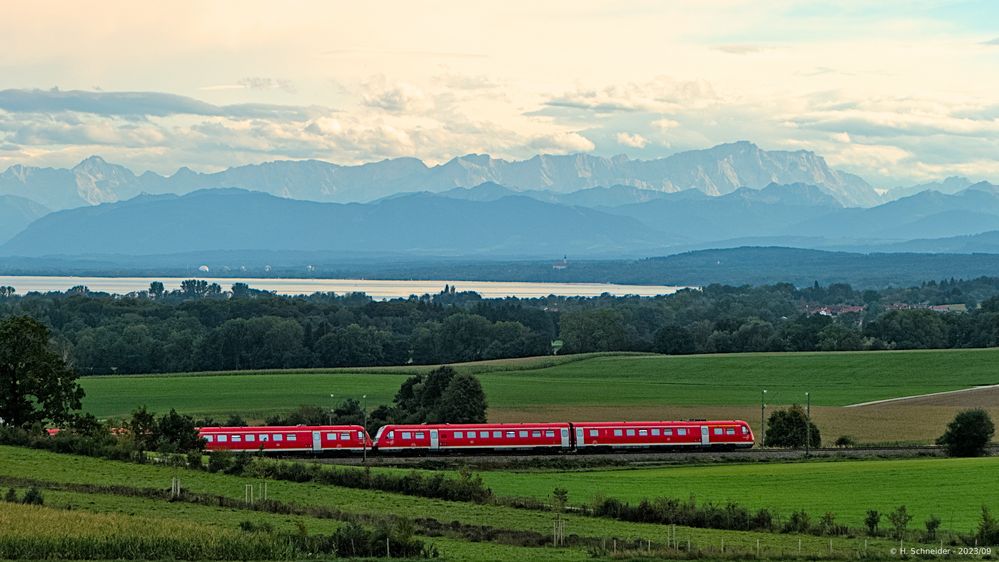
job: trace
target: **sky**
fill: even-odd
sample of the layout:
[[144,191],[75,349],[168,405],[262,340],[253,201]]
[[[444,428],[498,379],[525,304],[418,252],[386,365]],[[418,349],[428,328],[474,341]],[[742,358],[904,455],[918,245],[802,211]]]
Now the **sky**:
[[992,1],[944,1],[812,2],[784,0],[628,1],[509,1],[494,3],[430,0],[417,2],[198,2],[134,3],[22,2],[6,5],[0,24],[0,170],[15,164],[68,167],[93,154],[140,171],[172,173],[184,165],[204,172],[261,161],[314,158],[348,165],[405,156],[436,164],[467,153],[488,153],[506,159],[577,152],[648,159],[737,140],[749,140],[768,150],[813,150],[835,167],[861,175],[879,187],[914,184],[955,175],[999,181],[999,3]]

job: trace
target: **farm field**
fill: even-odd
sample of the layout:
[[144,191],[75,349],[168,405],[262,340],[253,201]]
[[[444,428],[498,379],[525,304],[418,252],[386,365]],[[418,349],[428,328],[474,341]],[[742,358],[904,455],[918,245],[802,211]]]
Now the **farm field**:
[[699,501],[732,502],[756,508],[771,507],[784,514],[800,509],[813,513],[834,512],[840,522],[859,527],[868,508],[886,513],[904,504],[919,524],[933,514],[943,519],[943,527],[959,531],[969,531],[978,521],[982,504],[999,510],[999,487],[982,487],[999,472],[999,457],[963,459],[925,458],[916,459],[677,466],[658,468],[591,470],[571,472],[520,472],[492,471],[481,473],[485,481],[498,495],[518,495],[546,498],[554,485],[568,489],[571,501],[584,504],[601,495],[631,501],[663,496],[684,499],[694,496]]
[[[507,507],[435,500],[375,491],[350,489],[334,486],[270,480],[269,499],[302,506],[333,507],[350,516],[422,518],[544,535],[550,531],[552,513]],[[186,490],[242,500],[246,484],[261,484],[257,479],[152,465],[140,465],[10,447],[0,447],[0,485],[17,478],[37,478],[53,484],[83,484],[165,490],[174,476],[180,478]],[[272,523],[276,529],[297,528],[300,522],[310,533],[329,532],[335,522],[296,515],[273,515],[242,509],[217,507],[115,495],[110,492],[83,493],[44,489],[47,505],[100,514],[116,513],[116,517],[157,518],[172,521],[175,525],[206,524],[221,533],[233,530],[243,520]],[[769,533],[740,532],[677,527],[677,537],[705,547],[723,542],[731,550],[753,551],[759,539],[764,554],[775,557],[796,551],[799,539],[805,556],[825,556],[831,545],[835,556],[854,558],[863,547],[863,539],[817,537]],[[445,555],[445,559],[464,560],[567,560],[589,558],[586,548],[519,547],[485,541],[480,542],[432,537],[424,540],[434,543]],[[643,539],[659,542],[664,539],[665,526],[634,523],[566,514],[568,533],[591,539]],[[871,539],[869,546],[873,552],[887,552],[890,542]]]
[[[904,441],[928,442],[937,437],[959,406],[897,402],[857,408],[842,408],[850,404],[999,383],[999,374],[991,367],[999,358],[999,349],[832,353],[783,353],[683,356],[598,354],[581,357],[533,358],[457,365],[459,370],[477,373],[487,393],[490,421],[534,421],[576,419],[658,419],[696,417],[722,417],[746,419],[758,430],[760,391],[765,388],[770,408],[804,402],[806,391],[811,393],[814,419],[829,441],[847,433],[865,442]],[[390,401],[406,376],[431,367],[400,367],[392,368],[245,373],[87,377],[80,380],[87,393],[83,407],[99,417],[125,416],[142,403],[159,413],[174,408],[183,413],[220,418],[236,413],[258,421],[272,414],[286,412],[302,404],[331,405],[335,400],[367,394],[369,408]]]

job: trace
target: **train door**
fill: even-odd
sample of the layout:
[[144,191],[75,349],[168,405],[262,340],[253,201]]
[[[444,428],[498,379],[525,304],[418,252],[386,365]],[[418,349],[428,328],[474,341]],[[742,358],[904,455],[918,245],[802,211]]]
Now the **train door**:
[[701,445],[710,445],[709,431],[709,427],[705,426],[701,426]]
[[566,449],[570,448],[570,434],[568,428],[561,428],[561,447]]
[[439,450],[439,430],[433,429],[430,432],[430,450]]
[[576,436],[576,448],[584,446],[584,430],[581,428],[575,428]]
[[314,452],[318,452],[322,450],[321,431],[312,431],[312,449]]

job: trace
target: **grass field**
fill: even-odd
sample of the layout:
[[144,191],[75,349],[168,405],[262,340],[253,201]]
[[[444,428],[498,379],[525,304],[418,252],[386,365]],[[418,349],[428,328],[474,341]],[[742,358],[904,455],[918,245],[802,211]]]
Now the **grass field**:
[[599,495],[633,501],[661,496],[685,499],[693,495],[698,501],[733,502],[754,507],[772,507],[785,514],[800,509],[817,514],[832,511],[842,523],[861,528],[865,512],[870,508],[886,513],[904,504],[915,517],[914,522],[918,526],[933,513],[942,518],[944,527],[969,532],[979,519],[982,504],[999,511],[999,487],[987,485],[999,471],[999,457],[965,459],[944,459],[940,458],[695,466],[567,472],[486,472],[481,475],[496,494],[547,498],[556,485],[568,489],[571,502],[586,503]]
[[[847,433],[865,441],[929,441],[937,437],[957,406],[907,407],[903,403],[844,409],[849,404],[999,383],[999,372],[992,367],[999,359],[999,350],[946,350],[938,351],[708,355],[701,356],[599,355],[520,359],[458,365],[459,370],[477,373],[487,393],[491,421],[530,421],[576,419],[658,419],[692,417],[736,417],[758,425],[761,389],[767,389],[767,403],[772,407],[804,402],[806,391],[811,393],[816,420],[828,440]],[[84,408],[100,417],[124,416],[142,403],[158,413],[174,408],[184,413],[222,417],[235,413],[258,421],[274,413],[286,412],[302,404],[331,405],[335,400],[367,394],[369,408],[390,401],[406,376],[430,367],[400,367],[372,369],[100,377],[81,379],[87,393]]]
[[[304,506],[334,507],[350,514],[419,518],[430,517],[442,521],[546,534],[551,529],[552,517],[550,513],[505,507],[433,500],[389,493],[283,481],[269,481],[269,498]],[[194,492],[242,498],[246,484],[259,484],[260,480],[151,465],[139,465],[9,447],[0,447],[0,478],[37,478],[60,483],[95,484],[166,489],[173,477],[181,478],[183,487]],[[287,528],[299,520],[312,532],[329,532],[330,521],[297,516],[277,516],[246,511],[107,495],[46,491],[46,503],[55,506],[72,505],[75,509],[100,513],[112,512],[143,518],[159,517],[179,522],[211,524],[229,530],[238,520],[271,521],[278,528]],[[737,532],[677,527],[677,536],[697,546],[719,545],[723,539],[729,549],[754,550],[759,539],[764,553],[774,557],[796,550],[800,538],[805,556],[825,555],[831,543],[838,556],[855,557],[863,546],[863,539],[817,537],[767,533]],[[581,547],[566,549],[516,547],[500,544],[429,538],[448,555],[445,559],[468,560],[508,560],[583,559],[587,551]],[[629,539],[638,538],[662,542],[666,531],[663,525],[631,523],[567,514],[567,532],[584,537]],[[870,548],[876,552],[888,551],[889,542],[871,539]]]

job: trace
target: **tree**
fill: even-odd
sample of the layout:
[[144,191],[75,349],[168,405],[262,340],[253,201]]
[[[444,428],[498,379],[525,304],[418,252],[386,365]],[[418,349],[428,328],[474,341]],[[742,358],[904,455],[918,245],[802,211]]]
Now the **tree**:
[[485,423],[487,406],[485,394],[478,379],[471,374],[459,374],[452,379],[441,396],[440,403],[437,409],[439,422],[448,423]]
[[158,299],[162,298],[165,291],[164,284],[159,281],[154,281],[150,283],[149,293],[153,298]]
[[6,298],[14,296],[16,292],[15,288],[11,286],[0,286],[0,298]]
[[979,544],[988,545],[999,544],[999,522],[992,516],[988,507],[983,505],[981,511],[981,519],[976,536]]
[[935,515],[932,515],[925,521],[926,535],[927,540],[935,540],[937,535],[937,531],[942,523],[941,519]]
[[682,326],[676,325],[665,325],[656,333],[655,340],[655,350],[660,353],[672,355],[688,354],[696,352],[696,344],[693,336],[689,330]]
[[149,411],[144,405],[133,411],[129,421],[128,426],[132,436],[135,448],[141,451],[148,451],[155,450],[157,439],[158,428],[154,414]]
[[864,522],[868,533],[871,536],[877,536],[879,525],[882,517],[879,511],[875,510],[868,510],[866,514]]
[[204,442],[198,433],[193,419],[188,416],[179,414],[172,408],[169,413],[161,417],[157,424],[158,449],[162,451],[179,452],[197,451],[203,448]]
[[910,514],[909,514],[905,505],[901,505],[893,512],[889,513],[888,518],[895,532],[895,538],[902,539],[909,523],[914,517]]
[[981,409],[975,409],[959,412],[949,424],[944,434],[937,440],[937,444],[945,446],[949,455],[957,457],[970,457],[983,455],[995,432],[995,426],[987,412]]
[[77,382],[77,374],[68,367],[64,359],[51,348],[49,329],[36,320],[23,316],[16,316],[0,321],[0,423],[23,427],[38,422],[60,423],[70,420],[73,411],[80,408],[84,392]]
[[836,447],[843,448],[853,447],[857,445],[856,439],[851,436],[847,435],[842,435],[836,439],[834,443]]
[[810,421],[802,407],[797,404],[785,410],[776,410],[770,416],[767,422],[765,445],[775,447],[804,447],[809,437],[811,447],[816,448],[821,445],[821,437],[818,427]]

